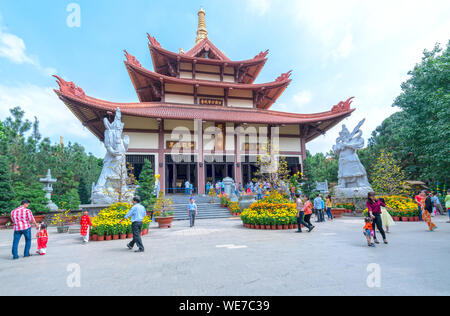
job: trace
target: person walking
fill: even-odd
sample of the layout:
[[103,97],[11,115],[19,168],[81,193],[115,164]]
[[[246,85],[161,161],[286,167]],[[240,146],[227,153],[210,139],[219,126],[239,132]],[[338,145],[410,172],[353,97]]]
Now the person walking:
[[447,192],[447,194],[445,198],[445,206],[447,210],[447,212],[449,216],[449,221],[446,222],[449,223],[450,223],[450,188]]
[[309,232],[311,232],[315,227],[315,226],[311,224],[311,218],[313,206],[308,195],[306,195],[305,198],[304,209],[303,207],[304,213],[304,220],[310,227]]
[[385,230],[384,232],[381,215],[382,211],[381,210],[381,206],[382,206],[386,207],[385,203],[384,203],[378,199],[376,199],[375,194],[374,192],[369,192],[368,195],[368,199],[366,204],[368,209],[369,216],[373,219],[374,242],[379,245],[379,243],[376,236],[376,229],[378,229],[382,236],[385,244],[388,244],[386,237]]
[[125,216],[118,222],[121,223],[125,219],[130,218],[132,223],[133,240],[126,246],[131,250],[134,246],[136,244],[139,249],[134,252],[144,252],[144,248],[140,234],[142,229],[143,220],[146,215],[146,211],[144,206],[140,204],[140,198],[134,196],[133,201],[133,206]]
[[422,215],[422,206],[421,201],[422,203],[422,198],[420,192],[415,196],[415,200],[418,206],[419,214],[419,221],[422,221],[423,220]]
[[430,231],[435,231],[438,227],[432,222],[431,217],[431,213],[433,210],[433,204],[430,196],[425,190],[420,193],[421,199],[422,216],[424,221],[426,222]]
[[310,233],[311,229],[312,231],[312,226],[304,221],[305,214],[304,210],[304,206],[302,201],[300,197],[300,193],[295,195],[296,199],[297,216],[297,220],[298,230],[295,232],[300,233],[302,233],[302,230],[301,225],[302,225],[308,228]]
[[198,208],[193,197],[191,197],[188,206],[188,215],[190,219],[190,227],[193,227],[195,223],[195,218],[198,214]]
[[185,185],[185,195],[188,196],[190,195],[190,184],[188,180],[186,180]]
[[321,215],[320,215],[322,208],[322,202],[323,202],[320,194],[314,199],[313,204],[314,202],[314,212],[316,215],[316,222],[321,222]]
[[327,216],[329,220],[333,220],[333,216],[331,211],[332,207],[333,204],[331,195],[328,195],[326,199],[326,210]]
[[31,225],[34,225],[37,230],[38,226],[31,212],[28,208],[30,204],[29,200],[26,199],[21,202],[21,206],[12,211],[10,216],[14,226],[14,233],[12,249],[13,260],[19,259],[18,252],[18,247],[20,240],[23,234],[25,241],[24,257],[30,257],[31,239]]
[[92,227],[92,223],[89,216],[88,211],[84,211],[83,214],[83,215],[80,220],[80,224],[81,228],[80,230],[80,234],[82,238],[84,243],[88,243],[89,239],[90,226],[91,227]]
[[[381,212],[382,223],[385,227],[385,232],[388,233],[391,226],[395,226],[396,225],[393,219],[389,213],[386,207],[381,206],[380,209],[381,207],[382,214]],[[382,198],[378,199],[383,203],[386,204],[384,199]]]
[[[438,211],[440,215],[444,215],[444,211],[443,209],[440,201],[438,192],[435,192],[433,198],[433,202],[437,213]],[[435,215],[437,215],[436,213]]]

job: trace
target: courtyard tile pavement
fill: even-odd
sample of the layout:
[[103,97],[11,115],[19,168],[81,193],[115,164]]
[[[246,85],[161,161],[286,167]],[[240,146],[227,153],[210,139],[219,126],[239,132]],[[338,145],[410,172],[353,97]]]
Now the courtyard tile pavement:
[[[142,238],[147,251],[143,253],[135,253],[128,250],[124,241],[94,242],[83,245],[78,235],[57,234],[53,227],[49,231],[48,255],[12,260],[11,252],[12,230],[0,231],[0,295],[179,295],[198,296],[221,295],[436,295],[450,295],[450,224],[445,223],[449,217],[441,216],[434,219],[439,227],[438,232],[428,232],[425,223],[398,223],[388,236],[389,245],[380,244],[375,248],[368,248],[362,235],[363,219],[348,217],[324,223],[317,223],[314,232],[298,234],[291,231],[280,231],[250,230],[243,228],[240,219],[197,220],[195,228],[190,228],[188,221],[175,222],[170,230],[160,230],[153,223],[149,235]],[[369,287],[367,281],[373,273],[368,267],[372,262],[379,266],[379,286]],[[36,251],[36,241],[34,237],[31,251]],[[23,254],[24,240],[19,247],[19,253]]]

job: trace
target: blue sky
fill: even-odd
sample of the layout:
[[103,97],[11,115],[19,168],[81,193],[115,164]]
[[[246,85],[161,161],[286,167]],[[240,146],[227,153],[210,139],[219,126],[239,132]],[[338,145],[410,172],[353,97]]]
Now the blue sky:
[[[100,157],[104,155],[104,149],[98,140],[85,129],[51,90],[58,87],[51,74],[57,74],[83,88],[88,95],[112,101],[127,102],[137,101],[137,97],[123,63],[123,49],[136,56],[143,66],[152,69],[152,65],[146,37],[147,32],[156,37],[164,48],[175,51],[181,47],[186,51],[194,45],[198,10],[202,5],[206,12],[206,21],[210,40],[231,59],[240,60],[252,58],[261,51],[269,49],[268,61],[256,82],[269,82],[288,70],[293,70],[292,83],[272,109],[301,113],[325,112],[342,100],[355,95],[354,107],[358,110],[343,122],[352,128],[363,118],[368,118],[363,129],[365,138],[388,116],[397,110],[390,105],[400,92],[400,84],[407,79],[407,72],[419,61],[425,48],[430,50],[437,41],[445,45],[450,38],[450,2],[441,0],[427,1],[387,1],[333,0],[311,1],[251,0],[155,1],[89,0],[67,1],[60,0],[24,1],[0,0],[0,120],[9,115],[8,109],[18,105],[25,109],[28,118],[38,117],[41,123],[41,133],[57,142],[62,135],[66,141],[79,142],[89,151]],[[335,128],[307,145],[313,153],[329,151],[338,134],[340,127]],[[81,23],[80,27],[69,27],[66,21],[69,14],[67,7],[71,4],[79,4]]]

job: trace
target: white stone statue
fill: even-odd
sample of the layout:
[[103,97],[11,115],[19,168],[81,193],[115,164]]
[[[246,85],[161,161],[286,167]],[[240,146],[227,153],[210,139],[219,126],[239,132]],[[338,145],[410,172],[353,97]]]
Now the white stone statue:
[[129,138],[126,134],[122,140],[122,134],[124,125],[121,121],[121,113],[118,107],[116,113],[113,123],[110,123],[107,118],[104,118],[105,131],[104,144],[107,151],[104,160],[102,172],[94,189],[92,195],[92,204],[100,204],[105,205],[118,202],[120,196],[122,202],[131,201],[133,193],[131,188],[127,186],[127,171],[125,154],[128,149],[129,142]]
[[357,150],[363,148],[364,142],[360,128],[366,120],[364,118],[357,126],[351,134],[344,124],[338,138],[337,138],[335,147],[333,145],[333,150],[339,157],[338,185],[334,188],[336,196],[349,198],[358,197],[367,197],[368,192],[373,190],[368,182],[366,170],[361,163],[357,154]]

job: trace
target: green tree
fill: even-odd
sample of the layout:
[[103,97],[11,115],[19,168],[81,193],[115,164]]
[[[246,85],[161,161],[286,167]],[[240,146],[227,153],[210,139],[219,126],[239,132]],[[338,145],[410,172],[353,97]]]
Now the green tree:
[[156,201],[156,197],[154,193],[155,187],[155,179],[153,171],[151,162],[147,159],[145,159],[142,171],[140,174],[138,183],[139,187],[137,190],[137,193],[141,200],[142,205],[148,209],[152,208]]
[[0,156],[0,214],[9,212],[14,208],[13,200],[15,196],[14,191],[12,185],[10,170],[9,162],[5,156]]
[[27,199],[31,201],[29,208],[34,214],[45,213],[50,211],[47,207],[48,201],[43,190],[43,186],[38,182],[33,183],[30,185],[26,185],[22,182],[18,182],[14,184],[14,191],[16,195],[14,202],[16,206],[19,206],[21,201]]

